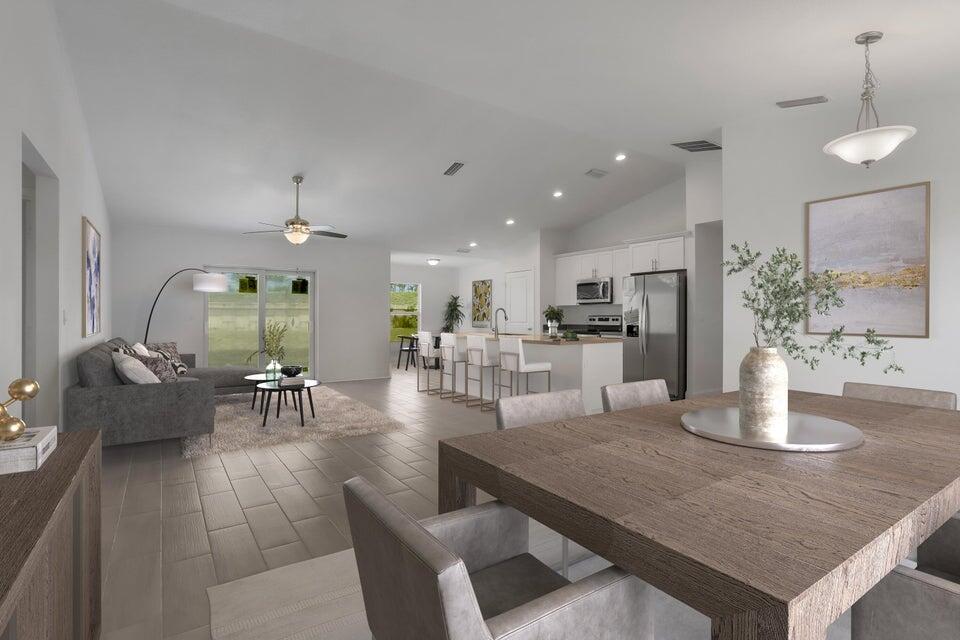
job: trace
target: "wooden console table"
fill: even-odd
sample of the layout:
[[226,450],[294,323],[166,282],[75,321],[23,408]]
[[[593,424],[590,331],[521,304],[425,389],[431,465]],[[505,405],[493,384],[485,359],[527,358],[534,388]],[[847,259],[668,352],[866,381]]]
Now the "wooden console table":
[[94,640],[99,637],[101,624],[100,497],[101,440],[99,431],[88,430],[58,434],[58,447],[38,471],[0,476],[0,640],[27,639],[48,640]]

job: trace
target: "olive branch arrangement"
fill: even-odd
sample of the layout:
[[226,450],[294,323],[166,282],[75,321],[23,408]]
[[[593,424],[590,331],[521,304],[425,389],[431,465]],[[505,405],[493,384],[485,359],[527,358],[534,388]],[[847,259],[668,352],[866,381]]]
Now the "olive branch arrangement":
[[863,343],[847,344],[843,335],[844,326],[836,327],[822,340],[812,339],[813,343],[805,344],[798,341],[799,324],[811,317],[811,308],[819,315],[829,315],[830,310],[845,305],[837,284],[838,275],[828,270],[804,275],[802,262],[796,253],[788,253],[785,248],[779,246],[767,260],[761,261],[761,252],[751,250],[747,242],[742,245],[732,244],[733,258],[722,263],[728,277],[745,271],[750,273],[749,286],[742,291],[743,306],[752,312],[754,318],[753,335],[756,347],[780,347],[790,357],[799,360],[815,370],[820,364],[820,355],[827,354],[857,361],[862,367],[870,359],[879,360],[884,353],[890,352],[891,357],[883,372],[903,372],[903,368],[893,359],[893,349],[888,340],[879,337],[874,329],[865,330]]
[[285,347],[283,343],[288,329],[286,322],[276,321],[269,321],[266,325],[263,335],[263,348],[255,351],[248,356],[246,361],[249,362],[256,356],[263,352],[270,360],[282,361],[285,356]]

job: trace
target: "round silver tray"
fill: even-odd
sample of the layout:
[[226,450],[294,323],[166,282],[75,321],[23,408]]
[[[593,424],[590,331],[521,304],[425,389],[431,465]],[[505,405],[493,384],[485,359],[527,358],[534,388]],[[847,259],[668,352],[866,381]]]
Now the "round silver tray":
[[839,451],[854,448],[863,443],[863,434],[859,429],[847,423],[815,415],[793,412],[788,412],[788,430],[786,436],[779,440],[763,439],[758,434],[742,431],[739,425],[739,408],[735,407],[696,409],[682,415],[681,422],[684,429],[698,436],[735,445],[755,448],[799,452],[820,452]]

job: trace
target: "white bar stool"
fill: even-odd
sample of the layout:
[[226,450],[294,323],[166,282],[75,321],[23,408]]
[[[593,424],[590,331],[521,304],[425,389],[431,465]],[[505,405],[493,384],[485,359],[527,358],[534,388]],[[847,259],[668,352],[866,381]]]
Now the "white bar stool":
[[[454,402],[463,402],[467,397],[466,381],[464,393],[457,393],[457,364],[464,364],[464,378],[466,379],[468,361],[465,357],[465,353],[458,348],[458,339],[455,333],[441,333],[440,342],[441,369],[440,394],[440,399],[450,399]],[[450,377],[451,383],[449,392],[444,390],[444,377]]]
[[[495,411],[495,400],[494,395],[495,387],[491,391],[491,397],[489,401],[484,400],[483,391],[483,384],[484,370],[491,369],[491,380],[496,381],[498,365],[491,357],[488,346],[488,339],[484,336],[467,336],[467,359],[465,385],[465,390],[467,394],[465,405],[470,408],[479,406],[481,411]],[[469,385],[471,381],[479,383],[479,398],[472,402],[469,393]],[[474,378],[469,376],[470,367],[479,367],[479,375]]]
[[[526,362],[522,338],[517,337],[500,338],[500,356],[501,376],[504,370],[511,372],[509,385],[503,385],[498,377],[498,387],[501,389],[509,386],[512,395],[520,395],[520,377],[525,374],[525,394],[529,394],[529,374],[534,373],[546,373],[547,379],[547,392],[551,392],[551,374],[552,366],[551,362],[530,363]],[[513,390],[513,383],[514,373],[517,377],[516,394]]]
[[[442,384],[442,377],[441,380],[441,387],[431,387],[430,380],[430,361],[438,361],[440,357],[440,352],[434,346],[432,333],[427,331],[421,331],[417,333],[419,350],[417,362],[417,390],[420,392],[427,392],[430,396],[441,392]],[[421,387],[421,377],[420,375],[421,363],[426,371],[426,387]]]

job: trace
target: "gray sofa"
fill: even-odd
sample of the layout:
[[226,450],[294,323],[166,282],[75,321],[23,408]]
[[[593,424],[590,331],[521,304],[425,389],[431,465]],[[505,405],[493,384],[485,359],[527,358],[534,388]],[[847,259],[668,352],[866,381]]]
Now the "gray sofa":
[[252,384],[242,378],[259,370],[239,367],[197,368],[193,356],[185,353],[182,357],[189,371],[176,382],[139,385],[124,384],[116,374],[111,355],[118,346],[128,343],[120,338],[115,338],[89,349],[77,358],[79,383],[66,389],[64,399],[64,430],[101,429],[103,446],[158,440],[213,433],[214,428],[215,396],[252,390]]

